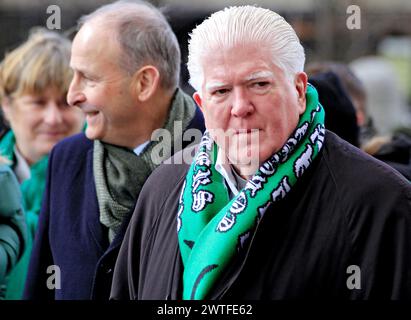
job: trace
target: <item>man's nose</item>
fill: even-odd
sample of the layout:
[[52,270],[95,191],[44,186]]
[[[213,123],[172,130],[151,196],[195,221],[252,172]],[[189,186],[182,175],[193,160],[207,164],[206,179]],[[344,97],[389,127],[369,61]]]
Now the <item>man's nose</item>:
[[67,101],[70,106],[76,106],[86,101],[86,98],[80,87],[77,80],[76,81],[76,77],[73,77],[72,81],[71,81],[67,95]]
[[245,89],[238,89],[234,91],[232,105],[231,113],[233,116],[240,117],[245,117],[252,113],[254,109],[254,108],[250,99]]

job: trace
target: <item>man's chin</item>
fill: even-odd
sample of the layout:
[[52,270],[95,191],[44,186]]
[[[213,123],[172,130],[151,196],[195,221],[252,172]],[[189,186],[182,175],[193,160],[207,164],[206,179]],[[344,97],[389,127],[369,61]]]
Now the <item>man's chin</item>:
[[[260,155],[258,151],[258,147],[257,149],[253,148],[249,148],[245,149],[235,150],[230,150],[230,154],[226,156],[230,159],[230,164],[231,164],[237,167],[238,166],[246,168],[251,168],[250,170],[254,172],[259,167],[260,163]],[[250,176],[250,173],[246,174]]]
[[85,132],[86,137],[91,140],[101,140],[101,138],[99,134],[94,130],[88,126]]

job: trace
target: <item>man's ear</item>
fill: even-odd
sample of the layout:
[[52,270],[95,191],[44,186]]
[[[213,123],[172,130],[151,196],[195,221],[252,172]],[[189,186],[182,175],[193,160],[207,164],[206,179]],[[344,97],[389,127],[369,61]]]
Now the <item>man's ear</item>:
[[133,90],[137,97],[141,101],[146,101],[151,98],[156,91],[160,84],[160,76],[159,72],[156,67],[150,65],[146,65],[139,69],[133,76],[132,84]]
[[195,92],[193,95],[193,98],[195,102],[196,102],[199,107],[201,111],[203,111],[202,104],[202,100],[201,96],[199,92]]
[[304,72],[300,72],[298,73],[297,73],[294,80],[295,86],[297,93],[297,99],[299,107],[299,113],[300,115],[305,112],[306,106],[306,93],[308,78],[307,74]]

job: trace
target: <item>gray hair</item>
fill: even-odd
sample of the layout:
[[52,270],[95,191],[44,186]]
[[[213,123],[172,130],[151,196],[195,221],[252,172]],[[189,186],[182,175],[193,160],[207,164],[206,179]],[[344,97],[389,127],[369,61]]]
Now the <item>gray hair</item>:
[[178,85],[179,81],[181,57],[179,45],[177,39],[165,17],[158,9],[149,3],[136,0],[138,1],[119,1],[102,6],[92,13],[80,18],[79,23],[79,28],[86,23],[96,19],[102,19],[106,25],[114,24],[115,32],[115,37],[122,48],[123,54],[120,58],[119,65],[129,73],[133,73],[145,65],[150,64],[154,65],[158,69],[160,76],[160,82],[162,86],[167,89],[175,89]]
[[297,72],[302,72],[304,68],[305,58],[304,50],[293,28],[278,14],[270,10],[253,6],[239,6],[226,8],[213,14],[194,29],[190,35],[189,46],[189,55],[187,64],[190,76],[189,83],[193,86],[196,91],[200,91],[203,80],[203,68],[202,59],[207,55],[222,48],[231,48],[241,43],[248,43],[251,45],[268,45],[271,50],[272,54],[273,63],[282,69],[289,78],[294,76]]

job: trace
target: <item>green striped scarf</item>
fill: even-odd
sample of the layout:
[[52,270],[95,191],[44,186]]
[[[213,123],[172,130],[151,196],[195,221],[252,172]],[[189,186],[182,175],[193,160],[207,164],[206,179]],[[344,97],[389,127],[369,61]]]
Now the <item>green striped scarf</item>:
[[187,175],[180,198],[177,220],[177,227],[180,250],[184,266],[183,283],[183,299],[205,299],[223,271],[237,252],[246,248],[247,239],[251,239],[258,223],[271,203],[283,199],[306,170],[322,148],[325,134],[324,121],[324,110],[318,101],[318,95],[314,87],[308,85],[306,94],[307,102],[306,110],[300,118],[296,129],[281,149],[262,164],[260,168],[241,191],[230,201],[224,183],[224,178],[216,171],[215,166],[218,148],[207,131],[203,136],[199,148]]

